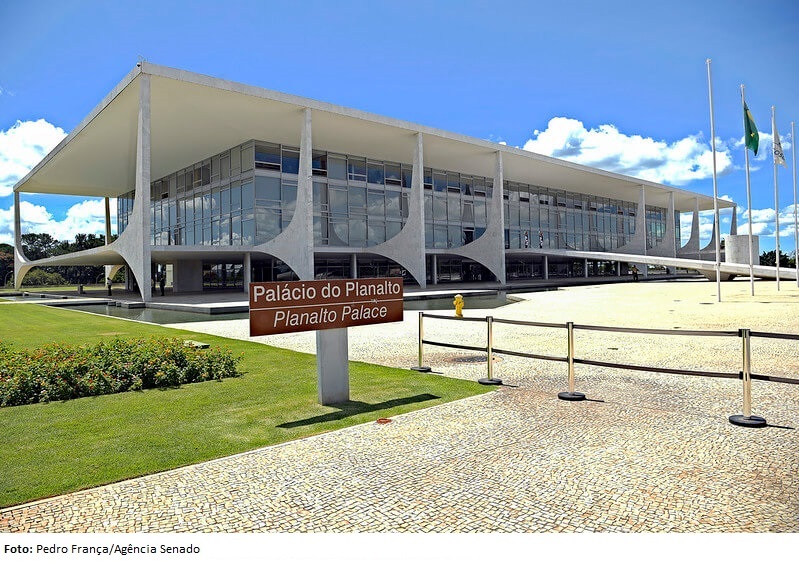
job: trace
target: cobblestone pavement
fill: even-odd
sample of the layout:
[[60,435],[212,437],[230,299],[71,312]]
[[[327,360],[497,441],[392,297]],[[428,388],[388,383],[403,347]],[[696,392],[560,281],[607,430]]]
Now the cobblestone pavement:
[[[577,388],[591,399],[583,402],[561,402],[556,395],[566,386],[565,365],[500,356],[495,373],[507,384],[492,393],[399,416],[387,424],[371,423],[205,463],[0,511],[0,532],[220,532],[241,531],[318,532],[758,532],[799,532],[799,386],[755,382],[753,389],[754,413],[769,420],[767,428],[749,429],[730,425],[727,416],[741,413],[741,381],[578,367]],[[763,296],[763,285],[758,308],[744,302],[752,329],[783,331],[792,324],[796,334],[797,289],[780,297]],[[589,288],[530,297],[530,301],[490,312],[497,317],[523,317],[535,309],[537,318],[553,321],[564,308],[600,296]],[[728,350],[693,349],[689,343],[649,345],[636,350],[640,362],[652,351],[655,362],[667,355],[683,359],[687,368],[702,359],[729,369],[740,359],[740,343],[733,338],[731,360],[717,358]],[[480,363],[471,355],[446,350],[428,354],[431,365],[448,375],[475,378],[484,376],[485,362]],[[578,339],[578,350],[603,348],[612,356],[625,342],[608,344],[603,333]],[[797,346],[776,349],[782,375],[796,375]],[[351,357],[380,347],[381,333],[372,329],[368,346],[353,329]],[[723,324],[740,306],[731,295],[729,305],[715,304],[710,324]],[[664,289],[641,285],[626,289],[632,301]],[[771,306],[787,318],[768,323],[754,311]],[[668,307],[697,296],[669,293]],[[708,327],[683,315],[682,327]],[[617,290],[610,287],[599,300],[607,304]],[[383,348],[387,364],[400,361]],[[670,317],[653,323],[657,328],[673,322]],[[240,330],[233,323],[212,330]],[[586,313],[574,321],[587,322],[593,319]],[[760,347],[760,356],[770,356],[768,347]],[[706,282],[700,291],[716,288]],[[297,348],[306,340],[294,339]]]

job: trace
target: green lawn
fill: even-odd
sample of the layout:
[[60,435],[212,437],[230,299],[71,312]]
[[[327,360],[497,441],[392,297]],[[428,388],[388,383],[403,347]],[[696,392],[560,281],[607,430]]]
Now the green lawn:
[[176,389],[136,392],[0,409],[0,506],[12,505],[164,470],[366,422],[486,392],[492,389],[473,382],[354,362],[350,364],[350,401],[332,408],[317,403],[315,357],[268,346],[32,304],[7,304],[0,306],[0,340],[17,347],[35,347],[48,342],[87,343],[110,337],[174,336],[198,340],[230,349],[235,355],[243,354],[240,368],[246,374],[239,378],[187,385]]

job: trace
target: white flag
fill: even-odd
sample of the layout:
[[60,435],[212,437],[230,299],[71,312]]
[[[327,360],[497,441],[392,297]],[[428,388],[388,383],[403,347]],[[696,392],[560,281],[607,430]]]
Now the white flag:
[[773,150],[774,160],[775,164],[779,164],[785,167],[787,167],[780,141],[776,126],[776,125],[773,121]]

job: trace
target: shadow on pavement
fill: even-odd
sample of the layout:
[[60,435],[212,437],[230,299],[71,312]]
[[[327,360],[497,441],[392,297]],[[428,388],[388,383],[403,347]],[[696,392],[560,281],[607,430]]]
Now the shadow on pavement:
[[276,427],[283,428],[292,428],[340,420],[360,414],[393,408],[399,406],[438,399],[441,397],[428,393],[403,398],[395,399],[374,404],[356,401],[348,401],[332,406],[339,409],[339,411],[330,413],[301,420],[280,424]]

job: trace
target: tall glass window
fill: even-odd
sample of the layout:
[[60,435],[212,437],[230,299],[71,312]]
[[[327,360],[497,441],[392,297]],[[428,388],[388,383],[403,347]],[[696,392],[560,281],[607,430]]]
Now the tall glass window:
[[[294,214],[297,192],[297,174],[299,167],[299,148],[258,141],[249,141],[151,183],[151,237],[154,245],[248,245],[265,242],[275,237],[288,225]],[[118,199],[118,222],[121,232],[127,224],[132,209],[133,191]],[[316,163],[326,169],[326,164]]]
[[[505,248],[540,247],[592,251],[612,251],[630,242],[635,233],[636,206],[634,202],[617,200],[507,181],[505,185]],[[647,239],[649,247],[659,244],[665,235],[665,222],[666,210],[658,207],[647,207]]]

